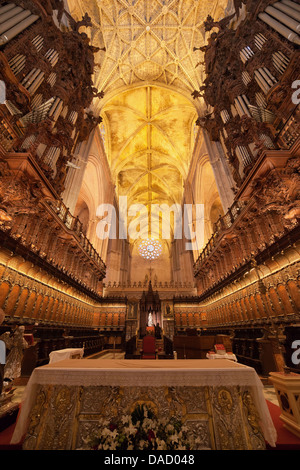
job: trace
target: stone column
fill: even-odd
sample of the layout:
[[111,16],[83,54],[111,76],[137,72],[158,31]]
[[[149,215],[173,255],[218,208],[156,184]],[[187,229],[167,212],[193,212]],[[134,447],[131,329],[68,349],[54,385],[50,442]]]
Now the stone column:
[[91,146],[92,146],[95,133],[95,130],[94,130],[87,141],[81,143],[77,146],[76,151],[74,155],[75,161],[71,162],[75,165],[79,167],[79,169],[73,168],[69,168],[65,184],[65,189],[62,195],[63,202],[65,206],[69,208],[71,214],[74,214],[76,205],[82,184],[86,167],[90,153]]
[[236,185],[234,181],[222,147],[220,142],[212,142],[209,137],[206,131],[203,130],[204,139],[209,157],[210,162],[214,173],[218,190],[223,208],[225,214],[230,206],[231,207],[234,201],[234,193],[232,188]]

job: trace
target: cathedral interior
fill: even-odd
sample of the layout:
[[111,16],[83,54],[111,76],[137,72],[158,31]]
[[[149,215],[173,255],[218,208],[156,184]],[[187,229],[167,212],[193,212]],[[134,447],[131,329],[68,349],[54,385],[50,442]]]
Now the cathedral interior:
[[[218,343],[241,364],[253,368],[267,382],[270,373],[288,373],[299,381],[300,361],[293,355],[296,342],[300,348],[300,295],[299,291],[300,229],[300,182],[299,171],[300,143],[300,0],[14,0],[0,1],[0,310],[0,335],[10,352],[9,338],[21,327],[26,342],[16,381],[28,379],[35,368],[48,364],[50,353],[70,348],[84,348],[84,358],[116,354],[133,361],[141,358],[145,336],[156,338],[154,359],[205,359]],[[2,369],[1,388],[9,376]],[[299,400],[297,432],[300,439]]]

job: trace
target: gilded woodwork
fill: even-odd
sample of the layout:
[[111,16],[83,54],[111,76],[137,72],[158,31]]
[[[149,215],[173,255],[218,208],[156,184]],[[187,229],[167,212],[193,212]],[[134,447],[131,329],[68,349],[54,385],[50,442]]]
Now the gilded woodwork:
[[100,386],[74,387],[58,386],[39,386],[36,395],[35,402],[30,415],[29,426],[23,446],[26,450],[42,450],[77,449],[84,446],[84,440],[99,428],[98,420],[102,417],[110,419],[131,413],[137,404],[148,404],[158,416],[167,418],[173,415],[180,417],[193,436],[201,439],[198,449],[213,449],[226,450],[265,449],[265,444],[251,390],[237,387],[195,387],[191,386],[179,387],[116,387]]

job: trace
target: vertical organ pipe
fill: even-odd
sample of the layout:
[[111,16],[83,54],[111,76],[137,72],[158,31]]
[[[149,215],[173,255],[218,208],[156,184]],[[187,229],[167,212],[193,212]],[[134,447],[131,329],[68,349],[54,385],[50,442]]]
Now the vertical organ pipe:
[[230,116],[227,110],[222,110],[220,113],[223,123],[225,124],[230,120]]
[[268,84],[266,83],[264,79],[259,72],[259,71],[255,70],[257,71],[254,72],[255,78],[258,84],[264,93],[267,94],[270,88]]
[[265,108],[267,105],[266,101],[263,95],[261,94],[263,93],[256,93],[255,98],[256,96],[256,101],[258,106]]
[[26,57],[23,55],[17,54],[19,55],[14,56],[9,62],[9,65],[11,69],[14,74],[18,74],[25,66],[26,61]]
[[33,68],[25,78],[23,79],[22,84],[25,88],[28,88],[39,73],[40,71],[39,69]]
[[248,72],[247,71],[243,71],[242,74],[242,79],[245,86],[246,86],[251,82],[251,78]]
[[245,95],[241,95],[243,96],[238,96],[238,99],[244,111],[244,113],[250,117],[251,115],[249,111],[248,106],[249,102]]
[[33,83],[31,85],[28,89],[28,92],[32,95],[34,94],[43,81],[44,79],[44,72],[41,72],[40,70],[40,72]]
[[276,79],[275,78],[266,67],[265,67],[258,69],[259,71],[263,76],[270,87],[271,87],[276,83]]
[[262,49],[262,48],[264,44],[267,40],[261,33],[257,33],[259,34],[256,34],[254,40],[255,38],[255,44],[258,49]]
[[56,99],[54,102],[54,103],[49,112],[49,117],[52,117],[54,121],[55,122],[58,118],[63,108],[63,102],[60,98],[56,98]]

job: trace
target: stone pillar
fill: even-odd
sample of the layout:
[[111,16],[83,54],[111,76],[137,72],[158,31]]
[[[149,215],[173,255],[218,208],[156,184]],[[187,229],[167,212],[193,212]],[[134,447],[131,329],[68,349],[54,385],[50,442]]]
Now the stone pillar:
[[65,184],[65,189],[62,195],[62,199],[65,206],[69,208],[71,214],[74,214],[76,205],[82,184],[86,167],[90,153],[91,146],[92,146],[95,133],[95,130],[94,130],[87,141],[81,143],[77,146],[76,151],[74,155],[75,161],[73,161],[74,165],[79,167],[79,169],[73,168],[69,168]]
[[223,208],[225,214],[230,206],[231,207],[234,201],[234,193],[232,188],[235,186],[235,183],[232,176],[222,147],[219,142],[212,142],[209,137],[206,131],[203,130],[204,139],[209,157],[210,162],[214,173],[218,190]]

